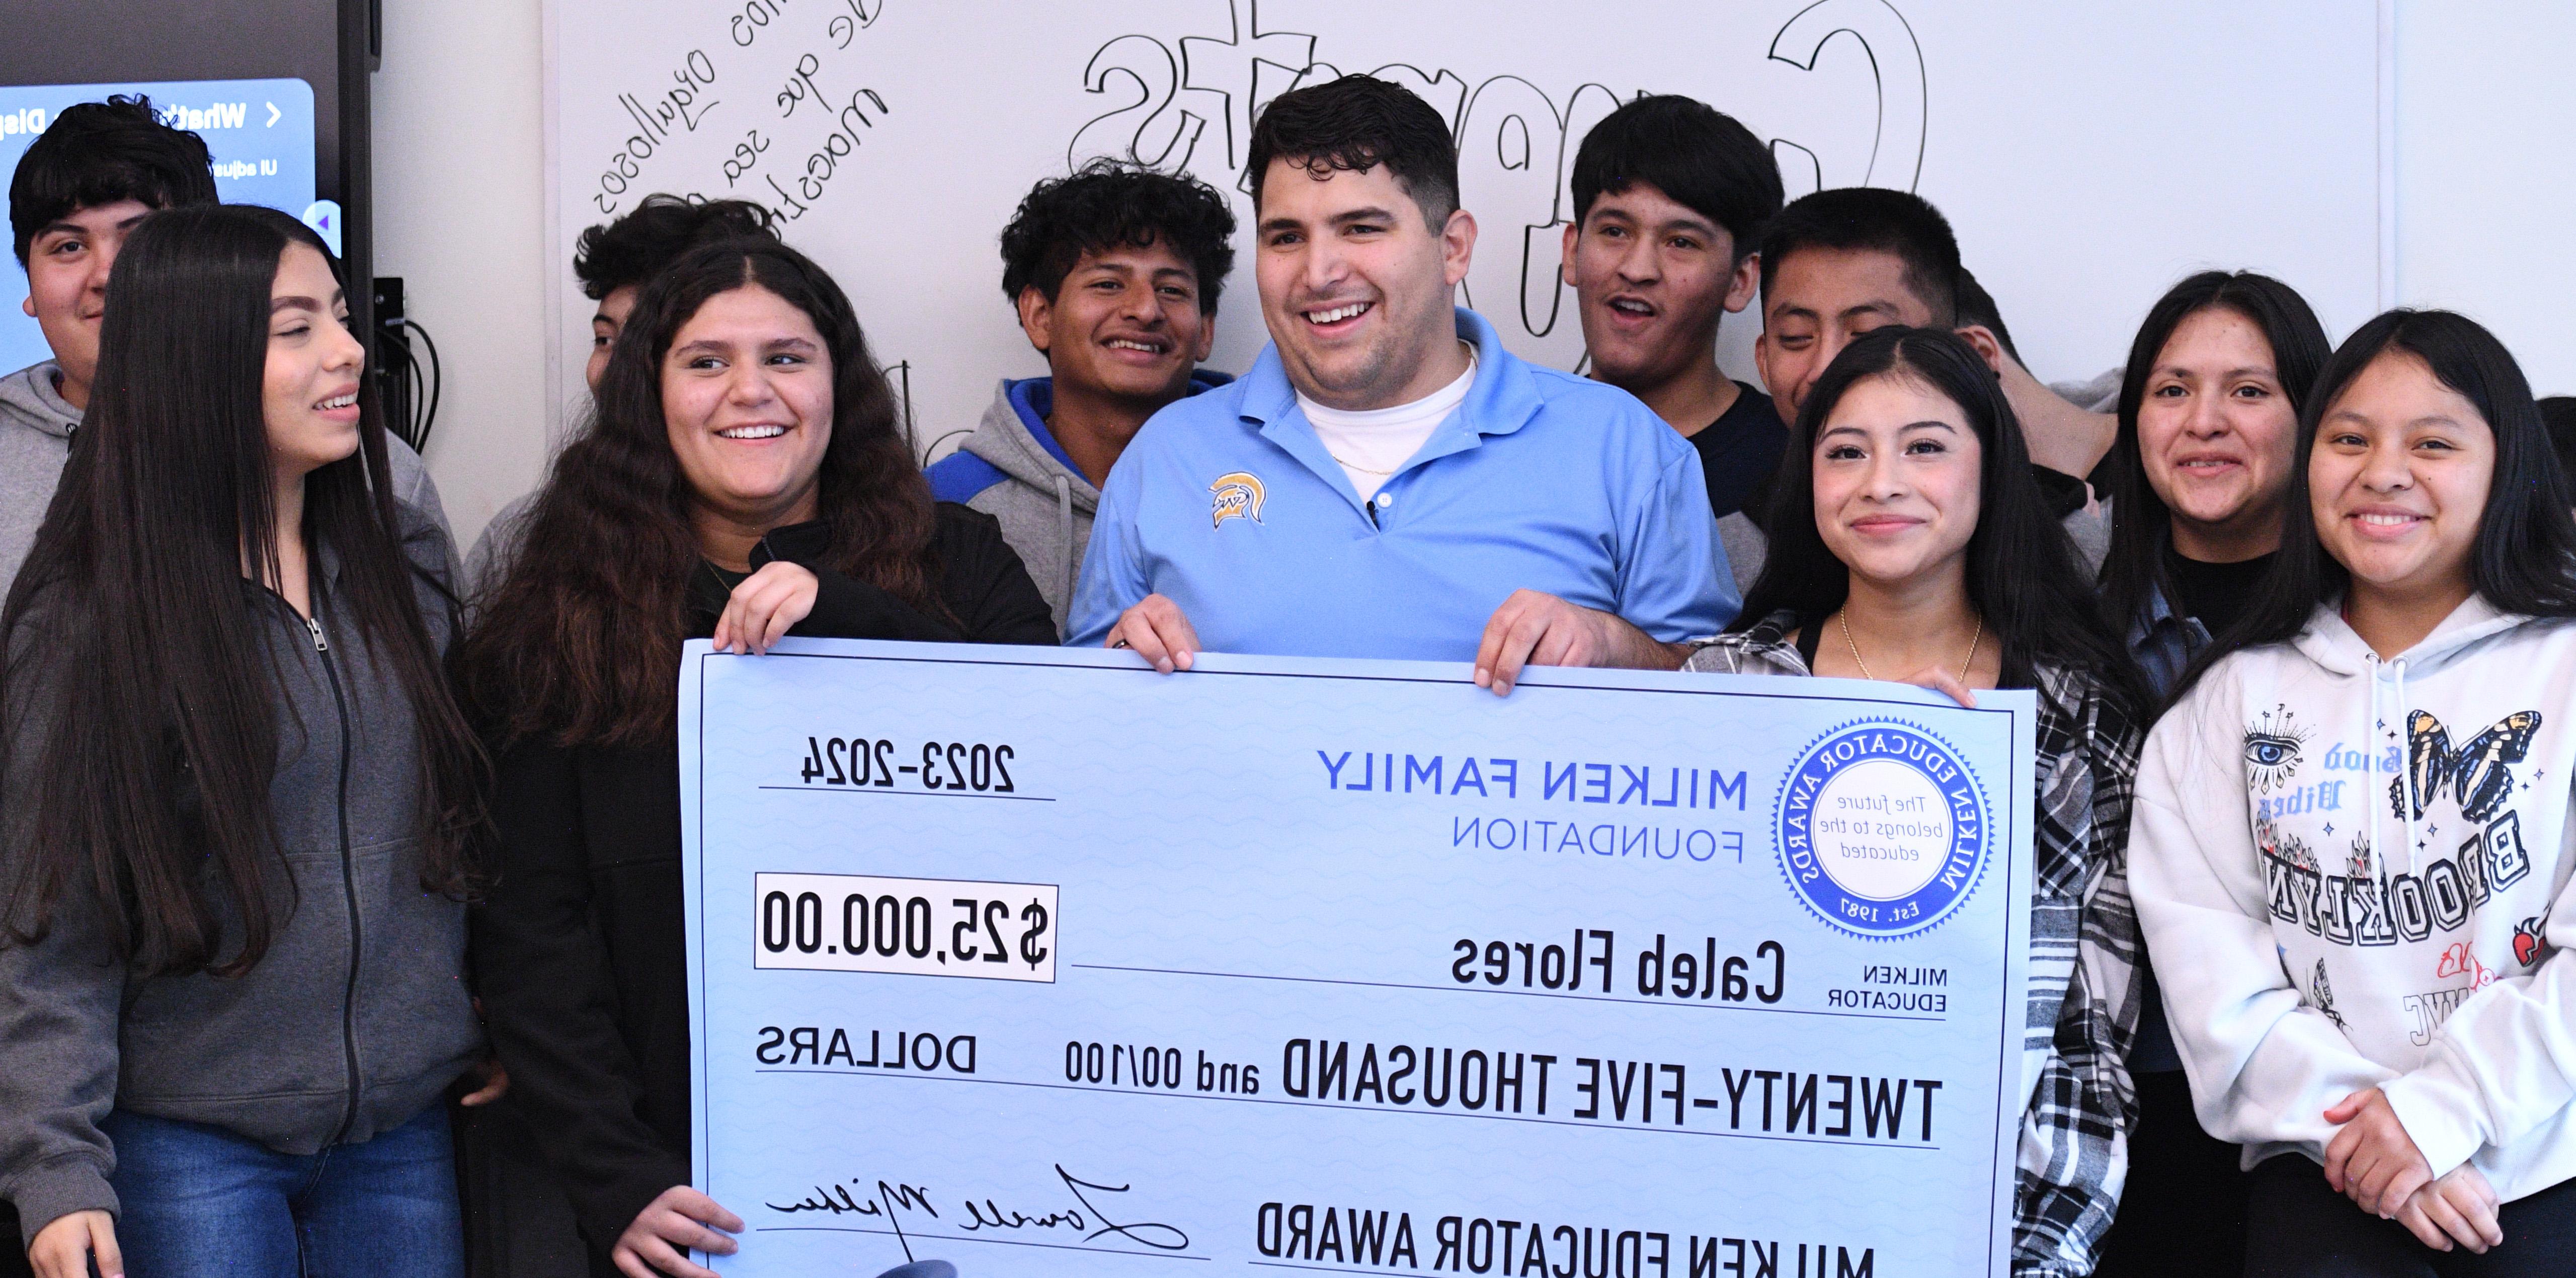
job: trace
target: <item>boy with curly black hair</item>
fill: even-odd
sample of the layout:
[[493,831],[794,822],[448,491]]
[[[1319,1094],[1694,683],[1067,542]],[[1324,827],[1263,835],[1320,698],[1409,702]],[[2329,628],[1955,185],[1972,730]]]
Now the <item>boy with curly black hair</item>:
[[1210,353],[1219,294],[1233,261],[1234,217],[1219,192],[1193,179],[1100,159],[1065,177],[1041,181],[1021,203],[1002,235],[1003,288],[1031,345],[1048,360],[1048,377],[1001,380],[993,403],[957,452],[928,469],[935,496],[995,515],[1062,626],[1103,483],[1122,451],[1149,417],[1167,404],[1230,380],[1197,367]]

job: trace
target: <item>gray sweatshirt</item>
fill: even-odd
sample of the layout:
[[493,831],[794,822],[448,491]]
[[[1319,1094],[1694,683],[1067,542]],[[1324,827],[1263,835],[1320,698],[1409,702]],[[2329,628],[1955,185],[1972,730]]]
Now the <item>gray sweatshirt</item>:
[[[243,582],[240,604],[262,629],[278,682],[279,760],[270,793],[281,853],[272,865],[272,898],[286,915],[266,956],[244,976],[140,976],[116,964],[102,938],[97,898],[74,889],[61,895],[45,940],[0,948],[0,1193],[16,1205],[26,1237],[68,1212],[120,1209],[108,1180],[116,1155],[97,1125],[111,1109],[214,1125],[288,1154],[310,1154],[336,1142],[359,1142],[417,1116],[478,1056],[481,1036],[464,984],[465,907],[421,888],[420,755],[413,712],[395,677],[372,659],[338,597],[339,561],[326,550],[316,556],[315,611],[328,651],[281,597]],[[60,591],[37,593],[7,655],[8,772],[0,776],[0,872],[10,884],[32,850],[38,759],[53,687],[81,675],[47,656],[62,649],[47,638],[91,621],[67,614]],[[444,532],[405,507],[406,552],[415,566],[444,580],[454,555]],[[426,583],[416,589],[435,642],[451,638],[445,601]]]
[[[935,497],[993,515],[1049,606],[1061,632],[1099,499],[1098,489],[1067,457],[1044,423],[1051,410],[1052,379],[1001,380],[994,399],[976,428],[952,455],[930,466],[926,472]],[[1193,373],[1189,393],[1195,395],[1231,380],[1227,375],[1203,369]]]
[[[83,413],[63,399],[57,388],[58,365],[48,360],[0,378],[0,596],[4,596],[24,562],[48,508]],[[417,451],[388,434],[388,458],[397,501],[422,513],[444,533],[450,532],[441,501]]]
[[465,597],[469,600],[477,598],[500,584],[515,556],[539,494],[532,491],[514,499],[493,516],[466,555],[464,562]]

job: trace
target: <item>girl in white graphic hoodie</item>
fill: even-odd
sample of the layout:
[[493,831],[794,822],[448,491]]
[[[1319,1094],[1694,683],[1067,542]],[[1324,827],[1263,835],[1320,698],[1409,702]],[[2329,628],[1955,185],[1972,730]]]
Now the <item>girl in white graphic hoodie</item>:
[[2204,1127],[2248,1148],[2248,1274],[2576,1274],[2576,966],[2557,947],[2576,931],[2569,797],[2576,752],[2576,527],[2528,385],[2506,350],[2477,324],[2451,313],[2395,311],[2364,325],[2333,357],[2307,403],[2281,552],[2260,602],[2185,677],[2179,699],[2152,731],[2139,774],[2130,853],[2133,893]]

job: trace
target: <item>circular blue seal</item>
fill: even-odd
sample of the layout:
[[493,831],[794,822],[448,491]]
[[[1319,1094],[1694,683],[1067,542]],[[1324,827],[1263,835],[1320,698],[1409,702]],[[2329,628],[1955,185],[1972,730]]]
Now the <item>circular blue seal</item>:
[[1973,893],[1990,858],[1991,805],[1979,780],[1947,742],[1919,726],[1888,721],[1859,721],[1829,730],[1794,758],[1775,805],[1774,829],[1782,872],[1799,898],[1826,923],[1857,936],[1893,940],[1928,930],[1944,920]]

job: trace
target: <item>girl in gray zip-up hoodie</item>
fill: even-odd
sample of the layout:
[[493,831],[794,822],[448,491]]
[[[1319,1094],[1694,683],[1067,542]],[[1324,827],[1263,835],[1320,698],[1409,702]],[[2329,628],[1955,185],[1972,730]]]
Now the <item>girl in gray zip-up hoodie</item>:
[[16,1206],[39,1275],[119,1274],[126,1254],[143,1274],[457,1274],[462,1258],[441,1093],[479,1057],[481,1036],[462,978],[467,839],[476,823],[474,746],[438,664],[452,629],[448,540],[420,511],[393,502],[384,441],[327,255],[311,232],[274,210],[229,206],[156,213],[130,239],[111,276],[99,386],[56,501],[1,615],[0,712],[0,1194]]

